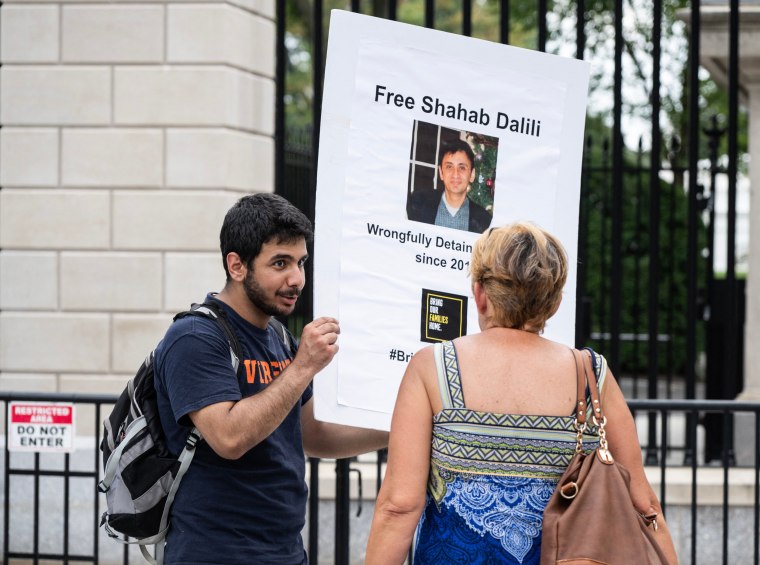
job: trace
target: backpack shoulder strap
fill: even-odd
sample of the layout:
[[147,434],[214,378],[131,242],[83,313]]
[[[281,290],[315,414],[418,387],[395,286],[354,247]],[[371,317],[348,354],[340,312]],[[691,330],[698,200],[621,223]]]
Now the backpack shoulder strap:
[[271,316],[269,324],[275,331],[278,335],[287,349],[294,358],[298,348],[298,343],[291,336],[284,324],[275,318]]
[[232,358],[232,364],[235,371],[237,373],[242,357],[242,353],[240,344],[234,329],[231,325],[226,313],[220,306],[211,301],[206,301],[201,304],[193,303],[190,309],[179,313],[174,316],[174,321],[187,316],[202,316],[214,320],[222,330],[228,342]]
[[[190,309],[179,313],[175,315],[174,321],[187,316],[201,316],[212,319],[217,322],[223,331],[230,346],[231,351],[234,356],[233,364],[237,370],[242,354],[240,344],[234,329],[231,325],[226,312],[219,305],[212,301],[207,300],[201,304],[193,303]],[[291,336],[284,324],[275,318],[271,316],[269,324],[275,331],[287,349],[293,357],[297,354],[298,345],[297,341]]]

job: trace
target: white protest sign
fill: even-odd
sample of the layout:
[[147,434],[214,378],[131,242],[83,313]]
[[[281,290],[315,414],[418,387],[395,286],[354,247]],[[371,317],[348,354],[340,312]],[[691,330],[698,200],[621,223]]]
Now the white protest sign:
[[57,452],[68,452],[73,451],[75,405],[65,403],[12,402],[9,406],[8,436],[9,440],[8,447],[10,451]]
[[[332,11],[322,111],[315,225],[314,315],[336,315],[341,322],[340,353],[315,380],[315,415],[322,420],[388,430],[398,385],[411,355],[423,346],[479,331],[468,274],[472,245],[486,228],[529,219],[555,234],[567,248],[571,266],[561,308],[547,326],[545,336],[571,345],[574,338],[576,256],[579,188],[589,70],[584,62],[346,12]],[[464,194],[461,214],[451,203]]]

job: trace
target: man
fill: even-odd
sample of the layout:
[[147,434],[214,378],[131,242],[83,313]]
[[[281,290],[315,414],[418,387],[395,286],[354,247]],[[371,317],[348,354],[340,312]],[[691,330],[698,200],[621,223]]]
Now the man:
[[235,331],[243,354],[237,375],[231,365],[228,341],[215,321],[195,316],[184,317],[172,324],[156,351],[156,385],[160,419],[173,452],[179,454],[190,426],[195,425],[204,437],[173,502],[165,551],[165,565],[232,564],[300,565],[307,563],[300,532],[304,525],[307,494],[304,453],[321,457],[347,457],[387,446],[387,433],[324,423],[314,419],[311,380],[338,352],[339,321],[330,317],[318,318],[304,327],[296,356],[269,322],[272,316],[291,314],[305,282],[304,269],[312,229],[309,220],[285,199],[269,193],[242,197],[227,213],[219,236],[227,280],[222,292],[206,296],[223,310]]
[[438,171],[445,190],[429,191],[417,190],[409,196],[408,219],[463,230],[481,233],[489,227],[492,217],[485,209],[467,197],[471,183],[475,180],[474,155],[469,144],[461,139],[442,145],[438,166]]

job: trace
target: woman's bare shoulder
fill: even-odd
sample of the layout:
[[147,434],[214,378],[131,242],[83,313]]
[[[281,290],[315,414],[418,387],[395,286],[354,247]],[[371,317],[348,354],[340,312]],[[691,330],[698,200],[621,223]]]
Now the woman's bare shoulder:
[[406,380],[412,379],[419,380],[424,383],[430,380],[435,374],[434,346],[428,346],[419,350],[413,354],[409,362],[405,371],[404,378]]
[[427,368],[433,367],[435,363],[434,358],[434,345],[424,347],[413,354],[407,367],[407,372],[414,371],[423,371]]

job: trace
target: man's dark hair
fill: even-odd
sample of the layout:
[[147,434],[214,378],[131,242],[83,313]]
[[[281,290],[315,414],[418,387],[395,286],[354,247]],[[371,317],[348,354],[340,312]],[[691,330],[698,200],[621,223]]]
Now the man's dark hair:
[[459,139],[442,144],[439,155],[439,160],[438,165],[442,166],[444,157],[449,154],[452,154],[461,151],[466,154],[470,162],[471,168],[475,169],[475,158],[474,153],[470,145],[466,141]]
[[244,196],[230,208],[225,217],[220,233],[220,244],[225,272],[229,281],[229,273],[225,257],[231,252],[236,252],[247,267],[260,252],[263,244],[273,241],[277,243],[290,243],[302,237],[309,243],[313,236],[312,225],[309,219],[297,208],[281,196],[268,193],[262,193]]

